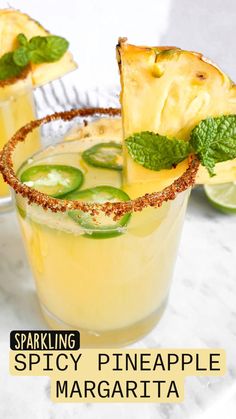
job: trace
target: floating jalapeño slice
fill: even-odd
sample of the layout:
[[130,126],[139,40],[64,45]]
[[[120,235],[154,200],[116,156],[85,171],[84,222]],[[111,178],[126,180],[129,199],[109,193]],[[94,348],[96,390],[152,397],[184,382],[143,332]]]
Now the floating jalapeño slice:
[[[84,236],[86,237],[100,239],[115,237],[121,235],[125,231],[122,231],[127,225],[132,214],[126,214],[117,221],[115,221],[110,217],[107,216],[102,212],[94,217],[89,214],[79,210],[68,211],[68,215],[82,227],[85,233]],[[75,200],[79,200],[87,202],[94,202],[98,203],[122,201],[127,201],[130,199],[128,195],[120,189],[110,186],[98,186],[96,187],[79,191],[75,191],[66,195],[65,199]]]
[[71,166],[63,165],[54,165],[49,164],[45,165],[39,165],[33,166],[27,169],[21,174],[20,179],[23,183],[37,190],[53,197],[60,198],[64,197],[64,195],[80,188],[83,182],[84,178],[82,171],[79,169]]
[[110,169],[117,170],[122,170],[122,149],[121,145],[114,142],[110,142],[106,143],[101,143],[97,144],[86,150],[81,154],[84,160],[88,165],[97,167]]

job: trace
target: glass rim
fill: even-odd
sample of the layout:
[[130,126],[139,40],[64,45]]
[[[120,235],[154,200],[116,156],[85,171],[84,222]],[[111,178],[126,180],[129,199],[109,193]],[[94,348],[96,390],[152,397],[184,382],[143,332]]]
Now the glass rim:
[[194,184],[200,162],[195,155],[191,155],[188,160],[188,167],[183,174],[172,183],[161,191],[149,193],[128,201],[108,202],[100,203],[66,200],[52,197],[22,183],[18,178],[13,166],[13,162],[12,155],[18,143],[23,142],[29,133],[43,125],[57,120],[61,120],[67,122],[72,120],[77,117],[104,116],[113,117],[122,115],[120,108],[107,108],[91,107],[89,108],[80,108],[62,112],[57,112],[32,121],[20,128],[5,145],[0,155],[0,171],[5,181],[15,192],[23,197],[28,199],[28,204],[35,204],[42,207],[45,210],[50,210],[53,212],[64,212],[74,210],[79,210],[96,216],[101,210],[108,216],[113,214],[115,220],[128,213],[140,211],[147,207],[160,207],[164,202],[175,199],[178,194],[185,191]]

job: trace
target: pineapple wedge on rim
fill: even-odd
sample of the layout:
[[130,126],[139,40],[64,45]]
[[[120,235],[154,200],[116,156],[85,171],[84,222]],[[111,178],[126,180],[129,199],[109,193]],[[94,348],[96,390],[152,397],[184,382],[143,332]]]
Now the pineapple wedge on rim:
[[[188,140],[191,131],[202,119],[229,114],[236,114],[236,87],[228,77],[215,65],[198,53],[187,51],[174,47],[145,47],[126,44],[126,39],[120,39],[117,48],[117,57],[120,71],[121,83],[121,98],[123,129],[124,138],[141,131],[151,131],[164,135],[181,139]],[[125,185],[137,185],[137,190],[141,193],[154,191],[158,188],[162,189],[180,176],[187,167],[187,161],[180,162],[176,168],[157,172],[149,170],[134,162],[125,149]],[[197,183],[221,183],[236,180],[236,160],[216,164],[216,177],[210,178],[205,168],[201,166],[197,177]]]
[[[13,50],[16,45],[16,38],[19,33],[24,33],[27,38],[29,39],[35,36],[46,36],[51,34],[39,23],[26,14],[14,9],[2,9],[0,12],[0,57],[4,54]],[[40,86],[54,80],[75,69],[77,66],[74,61],[71,53],[67,51],[61,59],[53,63],[31,64],[31,73],[32,81],[34,86]]]

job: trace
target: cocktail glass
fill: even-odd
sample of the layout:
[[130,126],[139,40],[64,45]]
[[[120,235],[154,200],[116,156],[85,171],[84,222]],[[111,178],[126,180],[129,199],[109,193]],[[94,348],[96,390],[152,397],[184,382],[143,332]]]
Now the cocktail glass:
[[[122,176],[105,169],[88,167],[81,160],[80,152],[101,140],[87,136],[73,141],[65,141],[64,132],[70,128],[72,121],[76,124],[80,121],[103,116],[107,118],[119,116],[120,111],[116,109],[89,109],[74,110],[52,115],[33,122],[19,131],[4,148],[0,165],[3,176],[15,193],[16,205],[24,242],[35,280],[38,295],[43,314],[50,327],[56,329],[80,329],[82,345],[87,347],[110,346],[120,346],[139,339],[151,330],[158,322],[166,305],[190,188],[194,181],[198,165],[194,159],[189,162],[189,167],[185,173],[171,185],[162,191],[145,195],[135,199],[125,201],[93,202],[53,198],[34,189],[30,183],[23,184],[20,180],[20,173],[27,167],[43,164],[69,164],[79,168],[84,172],[85,180],[81,190],[101,185],[108,185],[122,188]],[[12,160],[20,144],[31,141],[26,135],[40,126],[51,136],[50,147],[42,149],[28,160],[17,173]],[[95,227],[86,227],[81,223],[77,223],[71,213],[83,218],[90,217],[90,221]],[[99,224],[104,222],[104,216],[106,220],[99,237],[93,232]],[[107,224],[108,216],[113,229],[112,234]],[[126,216],[126,221],[122,225],[118,222]],[[56,130],[64,135],[56,136]],[[111,141],[104,136],[103,141]],[[133,186],[129,185],[129,195]]]
[[[35,112],[35,108],[33,96],[33,88],[30,73],[26,71],[20,77],[2,81],[0,81],[0,150],[4,145],[19,128],[36,117]],[[9,186],[3,181],[2,177],[0,174],[0,212],[8,210],[12,208],[12,203]],[[35,149],[39,147],[39,137],[36,131],[31,135],[35,138],[27,144],[28,151],[25,145],[22,145],[18,150],[14,157],[17,165],[17,160],[22,162],[25,157],[25,155],[33,153]]]

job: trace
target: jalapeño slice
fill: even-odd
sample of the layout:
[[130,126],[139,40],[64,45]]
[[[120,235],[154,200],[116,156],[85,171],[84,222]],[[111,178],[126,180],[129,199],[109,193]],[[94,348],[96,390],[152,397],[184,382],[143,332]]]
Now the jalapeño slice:
[[83,174],[80,169],[71,166],[63,165],[52,165],[48,164],[46,165],[39,165],[33,166],[27,169],[21,174],[20,179],[23,183],[41,192],[56,198],[62,198],[66,194],[72,191],[81,187],[84,178]]
[[120,144],[113,142],[109,142],[107,143],[101,143],[97,144],[86,150],[82,153],[82,157],[88,165],[103,168],[117,170],[122,170],[122,148]]
[[[100,239],[109,238],[118,236],[124,233],[124,230],[127,225],[132,214],[126,214],[117,221],[113,221],[112,217],[107,216],[102,212],[94,217],[89,214],[79,210],[68,211],[68,215],[84,229],[84,237]],[[128,195],[120,189],[110,186],[98,186],[96,187],[79,191],[75,191],[66,195],[65,199],[78,200],[87,202],[104,203],[110,201],[110,202],[127,201],[130,199]]]

